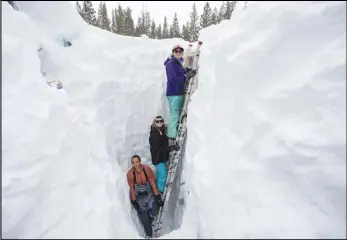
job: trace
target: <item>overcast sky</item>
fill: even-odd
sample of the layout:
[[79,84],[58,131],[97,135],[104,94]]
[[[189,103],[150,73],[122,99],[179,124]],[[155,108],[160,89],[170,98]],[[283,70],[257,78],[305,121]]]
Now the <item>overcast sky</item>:
[[[180,26],[184,23],[189,20],[189,16],[192,10],[192,6],[194,1],[106,1],[106,4],[110,18],[112,9],[116,7],[119,2],[124,9],[128,6],[132,9],[132,16],[136,25],[137,21],[137,17],[139,17],[142,9],[142,5],[144,5],[150,13],[156,24],[163,23],[164,16],[167,16],[169,24],[172,24],[173,19],[175,11],[177,13],[178,19]],[[201,15],[204,5],[207,1],[196,1],[196,6],[198,14]],[[209,1],[210,5],[212,9],[216,6],[218,10],[222,3],[222,1]],[[94,7],[96,11],[101,1],[92,1]],[[75,4],[75,0],[71,3]],[[82,5],[83,1],[79,1]]]

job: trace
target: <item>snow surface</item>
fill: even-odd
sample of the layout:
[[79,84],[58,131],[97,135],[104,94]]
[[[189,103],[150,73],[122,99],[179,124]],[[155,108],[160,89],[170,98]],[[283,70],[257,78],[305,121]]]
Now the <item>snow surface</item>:
[[[346,238],[346,2],[250,2],[245,12],[240,6],[234,11],[232,20],[202,30],[200,38],[204,43],[200,60],[199,85],[189,106],[188,137],[183,176],[185,180],[185,210],[180,228],[182,214],[175,212],[173,217],[164,219],[173,223],[172,232],[162,238]],[[125,175],[130,165],[129,159],[132,154],[141,154],[144,163],[150,163],[150,156],[147,150],[149,127],[154,116],[161,113],[167,120],[167,105],[165,97],[165,73],[163,64],[173,44],[188,45],[181,39],[157,40],[120,36],[86,25],[69,2],[16,2],[20,12],[15,11],[8,3],[2,1],[2,85],[3,89],[2,182],[2,238],[142,238],[143,231],[130,205]],[[51,79],[61,80],[64,86],[60,91],[45,82]],[[72,42],[72,47],[63,48],[62,37]],[[42,46],[43,52],[36,52]]]

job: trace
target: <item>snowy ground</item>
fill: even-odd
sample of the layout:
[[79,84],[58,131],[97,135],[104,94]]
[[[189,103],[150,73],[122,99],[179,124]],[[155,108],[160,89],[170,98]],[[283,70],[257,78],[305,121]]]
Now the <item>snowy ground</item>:
[[[187,204],[181,227],[163,237],[221,238],[346,238],[346,2],[250,2],[246,11],[239,8],[234,11],[232,20],[202,30],[201,38],[204,42],[199,73],[199,86],[189,107],[188,136],[184,174],[189,192],[185,200]],[[16,2],[21,12],[15,12],[9,4],[2,2],[3,39],[2,44],[3,129],[2,222],[2,238],[140,238],[135,216],[131,211],[125,174],[130,165],[129,158],[132,154],[140,154],[146,164],[150,162],[147,146],[149,127],[154,116],[162,113],[167,119],[165,95],[165,74],[163,64],[173,44],[187,44],[180,39],[156,40],[120,36],[85,25],[71,4],[66,2]],[[47,86],[47,79],[60,79],[64,85],[64,91]],[[61,41],[64,37],[72,42],[72,47],[64,48]],[[44,50],[40,53],[36,52],[39,47]]]

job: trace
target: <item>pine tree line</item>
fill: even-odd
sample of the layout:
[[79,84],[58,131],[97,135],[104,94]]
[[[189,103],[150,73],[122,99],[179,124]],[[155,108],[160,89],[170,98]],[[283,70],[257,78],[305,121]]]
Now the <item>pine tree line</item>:
[[108,11],[105,2],[100,2],[97,14],[94,9],[91,1],[83,1],[82,7],[77,0],[76,3],[76,9],[83,19],[89,24],[117,34],[129,36],[140,36],[144,34],[151,38],[155,39],[178,38],[182,38],[187,41],[197,41],[198,39],[200,30],[213,25],[218,24],[222,21],[231,19],[232,13],[236,6],[237,1],[223,1],[223,2],[219,10],[215,7],[212,11],[209,2],[206,2],[202,14],[199,16],[194,2],[190,15],[190,20],[188,21],[180,27],[176,11],[171,26],[168,22],[166,15],[163,21],[163,25],[159,24],[157,25],[151,17],[149,12],[142,10],[140,17],[138,17],[136,27],[132,15],[132,11],[129,7],[123,8],[120,4],[115,8],[111,10],[112,14],[111,20],[108,16]]

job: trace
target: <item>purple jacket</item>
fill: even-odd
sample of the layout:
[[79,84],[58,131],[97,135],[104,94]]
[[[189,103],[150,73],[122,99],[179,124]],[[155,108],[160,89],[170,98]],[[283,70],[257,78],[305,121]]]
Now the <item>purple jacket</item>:
[[181,96],[185,94],[184,89],[184,87],[186,79],[185,75],[186,71],[183,66],[182,64],[183,62],[183,58],[179,59],[181,60],[179,61],[172,56],[170,56],[164,63],[165,67],[166,65],[167,83],[166,96]]

